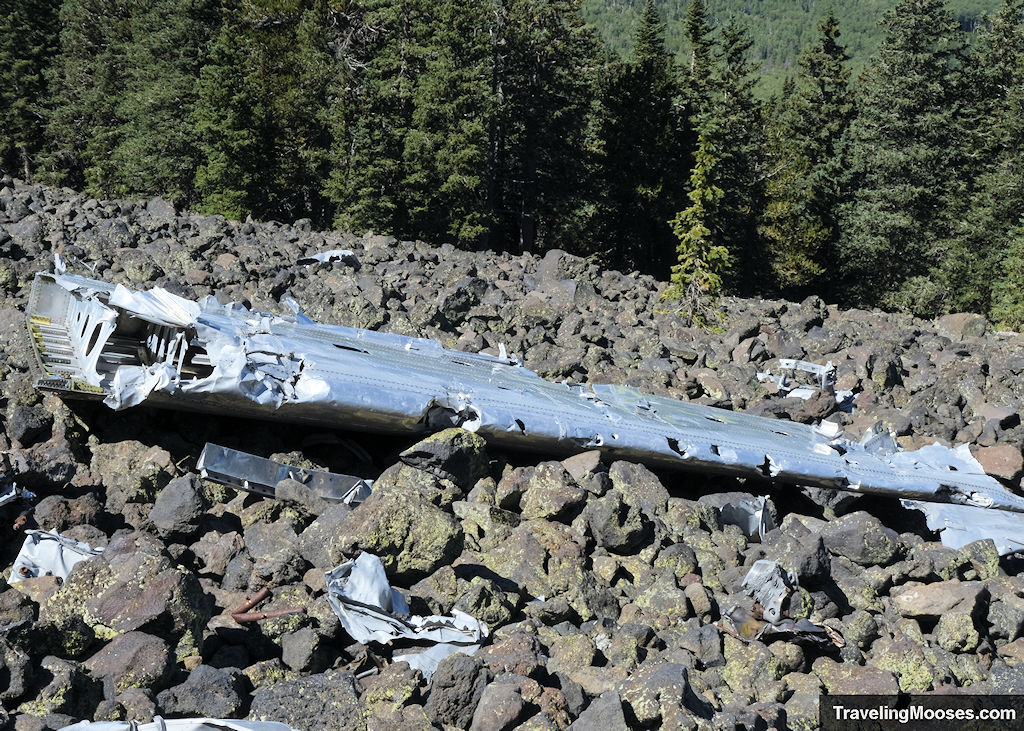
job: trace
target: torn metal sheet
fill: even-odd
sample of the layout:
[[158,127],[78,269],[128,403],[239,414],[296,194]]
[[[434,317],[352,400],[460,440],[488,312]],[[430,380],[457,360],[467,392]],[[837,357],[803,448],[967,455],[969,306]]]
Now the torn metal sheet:
[[73,567],[82,561],[102,553],[104,548],[93,548],[85,543],[68,538],[52,531],[27,530],[25,541],[14,563],[8,583],[13,584],[28,578],[53,575],[63,580],[67,578]]
[[59,731],[299,731],[288,725],[277,722],[203,718],[181,719],[165,719],[156,715],[152,723],[140,723],[133,721],[105,721],[97,722],[83,721],[64,727]]
[[797,586],[797,579],[794,572],[782,569],[778,562],[762,559],[755,562],[746,575],[742,583],[742,588],[748,592],[764,609],[764,618],[771,623],[778,623],[783,617],[783,606],[792,592]]
[[13,502],[19,499],[32,499],[36,497],[35,493],[19,487],[16,483],[11,482],[0,487],[0,506]]
[[207,442],[199,458],[197,468],[203,478],[215,482],[269,497],[275,497],[275,487],[284,480],[293,480],[307,487],[314,495],[327,501],[357,505],[368,497],[371,491],[372,481],[357,477],[324,471],[297,467]]
[[436,341],[326,325],[219,304],[209,297],[198,304],[158,290],[139,294],[79,276],[37,273],[26,314],[40,370],[37,387],[70,396],[99,398],[116,410],[141,403],[372,431],[422,434],[453,425],[477,431],[498,446],[561,454],[599,447],[608,457],[673,468],[773,479],[780,482],[885,494],[910,499],[992,507],[1024,512],[1024,499],[1005,490],[992,477],[957,470],[946,460],[907,451],[885,456],[825,429],[652,396],[627,387],[548,382],[509,359],[444,349]]
[[429,678],[441,660],[453,653],[473,654],[488,635],[488,628],[484,623],[458,610],[453,610],[453,616],[410,616],[410,608],[401,593],[391,587],[379,557],[364,552],[358,558],[345,562],[326,574],[328,600],[350,636],[358,642],[376,642],[384,644],[400,641],[427,647],[424,651],[393,656],[393,661],[405,661]]
[[[929,529],[938,532],[943,545],[956,549],[975,541],[990,538],[994,541],[999,555],[1005,555],[1024,550],[1024,515],[966,505],[944,504],[905,499],[900,502],[906,508],[919,510],[924,513]],[[951,469],[970,474],[984,474],[984,469],[971,453],[967,445],[961,445],[954,450],[950,450],[936,443],[911,453],[896,454],[896,459],[906,459],[908,455],[915,455],[916,460],[929,460],[933,463],[945,461]]]
[[[755,374],[759,382],[773,382],[780,392],[787,396],[807,400],[823,390],[833,391],[836,401],[844,411],[852,411],[853,392],[848,390],[834,391],[836,380],[836,369],[830,360],[824,365],[801,360],[789,359],[779,359],[779,374],[775,375],[769,370]],[[807,385],[795,380],[800,374],[808,374],[816,382],[812,385]]]
[[700,496],[699,502],[709,504],[719,509],[723,524],[737,525],[748,539],[757,542],[762,541],[766,533],[776,527],[771,512],[768,508],[768,499],[764,496],[757,496],[740,493],[719,493]]
[[1000,556],[1024,550],[1024,515],[969,506],[933,503],[909,500],[902,500],[903,507],[919,510],[925,514],[928,528],[939,533],[942,544],[951,548],[958,549],[970,543],[988,538],[992,538]]
[[322,252],[298,259],[297,263],[301,265],[306,265],[321,262],[319,263],[341,262],[358,269],[360,266],[360,262],[353,251],[344,249],[334,249]]

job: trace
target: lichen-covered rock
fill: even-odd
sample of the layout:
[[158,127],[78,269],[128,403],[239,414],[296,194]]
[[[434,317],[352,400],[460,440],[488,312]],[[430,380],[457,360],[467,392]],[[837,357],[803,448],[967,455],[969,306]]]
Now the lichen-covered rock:
[[209,606],[198,581],[192,573],[174,564],[157,540],[148,533],[123,532],[114,536],[104,553],[77,565],[61,589],[50,597],[40,611],[40,621],[48,625],[57,625],[77,615],[99,636],[107,638],[135,630],[149,632],[173,642],[177,656],[182,657],[196,652],[203,627],[209,617]]
[[827,523],[821,533],[825,547],[830,553],[842,556],[862,566],[880,565],[885,566],[897,559],[901,549],[898,536],[895,531],[884,526],[878,518],[863,511],[857,511],[840,517]]
[[157,697],[157,701],[163,712],[171,716],[191,717],[234,718],[243,707],[246,688],[246,679],[238,668],[217,669],[208,665],[200,665],[190,672],[185,682],[162,691]]
[[522,518],[526,520],[536,518],[566,522],[570,522],[582,507],[587,493],[577,485],[570,473],[559,462],[544,462],[531,470],[525,484],[525,490],[520,500]]
[[253,695],[252,704],[247,718],[256,721],[277,721],[298,728],[308,727],[312,718],[318,726],[343,731],[363,731],[366,727],[364,709],[358,697],[353,676],[350,672],[332,670],[327,672],[279,682],[258,688]]
[[199,478],[192,473],[170,480],[158,493],[148,517],[162,537],[191,537],[198,528],[200,516],[209,506],[204,494]]
[[163,688],[170,679],[173,668],[172,655],[166,642],[158,637],[141,632],[134,631],[119,635],[83,663],[84,667],[95,677],[110,683],[115,693],[119,694],[131,688],[138,688],[157,691]]
[[381,560],[389,579],[399,585],[413,582],[428,575],[442,565],[449,564],[462,552],[463,530],[453,514],[418,496],[403,495],[398,489],[374,491],[367,500],[355,508],[338,526],[338,534],[329,545],[328,554],[334,563],[339,563],[347,555],[353,555],[357,549],[377,555]]
[[148,446],[133,439],[119,442],[97,444],[94,448],[90,469],[93,474],[99,476],[106,491],[106,508],[113,513],[121,513],[127,503],[150,503],[155,499],[158,491],[172,479],[176,471],[172,457],[166,450],[156,446]]
[[477,705],[489,680],[490,675],[480,658],[457,653],[443,659],[431,677],[427,699],[424,709],[429,719],[436,724],[458,728],[466,728],[471,721]]
[[65,714],[79,718],[90,716],[103,696],[102,683],[90,676],[82,666],[75,662],[49,656],[40,661],[41,673],[37,673],[37,677],[44,680],[45,685],[31,693],[31,699],[23,701],[16,709],[17,713],[29,716],[41,717],[51,714]]
[[458,485],[464,490],[469,490],[477,480],[486,475],[488,470],[488,458],[486,452],[486,442],[481,436],[462,428],[453,428],[444,430],[425,438],[402,453],[399,458],[406,464],[433,473]]

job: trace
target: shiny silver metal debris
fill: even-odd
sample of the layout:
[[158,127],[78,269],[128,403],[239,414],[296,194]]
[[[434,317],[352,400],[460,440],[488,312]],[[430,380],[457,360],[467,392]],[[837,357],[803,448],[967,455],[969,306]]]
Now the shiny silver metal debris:
[[284,481],[291,480],[301,484],[310,490],[311,494],[329,502],[340,502],[356,506],[370,495],[372,482],[358,477],[292,466],[244,452],[213,444],[208,442],[198,458],[197,469],[203,478],[215,482],[269,497],[276,497],[276,487]]
[[488,628],[484,623],[458,610],[453,610],[453,616],[410,616],[410,608],[401,593],[391,587],[379,557],[364,552],[355,559],[345,562],[326,574],[328,600],[348,634],[357,642],[408,643],[420,651],[392,656],[395,662],[405,661],[429,678],[443,658],[454,653],[473,654],[488,635]]
[[769,479],[778,482],[883,494],[908,499],[1024,511],[1024,501],[986,474],[957,469],[951,449],[886,454],[840,436],[830,421],[817,427],[753,416],[650,395],[628,387],[548,382],[513,359],[446,350],[436,341],[313,323],[308,318],[267,314],[207,299],[195,303],[156,288],[143,293],[74,275],[40,273],[33,284],[27,316],[40,371],[37,387],[75,397],[100,399],[114,409],[146,404],[381,432],[423,434],[454,425],[478,432],[498,446],[565,455],[599,447],[607,456],[664,467]]
[[102,548],[93,548],[88,544],[68,538],[52,531],[27,530],[23,546],[15,560],[8,583],[17,583],[25,579],[52,575],[66,580],[75,564],[104,552]]

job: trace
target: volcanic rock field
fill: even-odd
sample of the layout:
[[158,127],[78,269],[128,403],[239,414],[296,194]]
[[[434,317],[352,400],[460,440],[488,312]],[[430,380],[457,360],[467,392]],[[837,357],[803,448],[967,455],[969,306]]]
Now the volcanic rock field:
[[[1024,335],[995,332],[983,317],[963,314],[926,322],[906,315],[839,309],[813,297],[801,303],[725,298],[720,328],[691,329],[658,298],[665,283],[552,250],[541,257],[472,252],[381,236],[315,232],[308,223],[239,223],[175,210],[167,201],[103,201],[4,178],[0,183],[0,362],[5,477],[37,496],[0,507],[3,575],[7,577],[28,529],[49,529],[106,550],[76,566],[66,580],[47,575],[0,587],[0,729],[55,730],[78,721],[202,717],[279,721],[298,729],[719,729],[816,728],[821,693],[1024,693],[1024,561],[999,555],[988,539],[956,549],[944,547],[920,515],[890,498],[649,468],[587,452],[559,461],[546,454],[501,451],[471,432],[452,428],[424,439],[343,431],[139,407],[116,412],[97,402],[64,400],[38,391],[24,312],[33,275],[53,268],[57,253],[74,273],[138,289],[158,286],[192,300],[208,295],[268,312],[290,312],[281,300],[291,296],[316,321],[437,339],[448,348],[497,354],[500,345],[547,379],[632,386],[648,393],[802,423],[835,420],[852,440],[880,421],[906,448],[967,443],[985,470],[1019,493],[1024,465]],[[447,656],[429,680],[392,657],[395,647],[353,642],[326,600],[324,572],[362,552],[375,554],[416,615],[466,613],[488,624],[489,636],[477,652]],[[372,496],[359,506],[262,497],[199,479],[195,462],[207,441],[295,464],[375,479]],[[764,624],[741,582],[757,559],[773,560],[798,578],[785,612],[830,630],[827,644],[758,634]],[[853,413],[842,412],[829,392],[804,400],[788,397],[755,377],[782,357],[836,365],[838,388],[856,392]],[[722,520],[721,508],[744,494],[765,495],[777,526],[757,542]],[[230,615],[266,587],[259,611],[299,610],[239,623]],[[300,263],[304,256],[349,248],[359,262]]]

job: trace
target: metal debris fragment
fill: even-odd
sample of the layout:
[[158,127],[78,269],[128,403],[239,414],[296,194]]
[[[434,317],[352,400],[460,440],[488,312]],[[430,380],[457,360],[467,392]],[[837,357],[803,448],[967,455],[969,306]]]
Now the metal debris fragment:
[[[834,391],[835,399],[841,410],[852,411],[853,392],[848,390],[835,391],[836,369],[830,360],[823,365],[801,360],[789,359],[779,359],[779,372],[776,376],[769,370],[756,374],[758,381],[774,383],[780,392],[787,396],[808,400],[821,391]],[[811,385],[804,384],[799,381],[800,374],[809,374],[815,383]]]
[[764,608],[764,619],[775,624],[783,618],[783,605],[797,586],[797,578],[794,572],[785,570],[775,561],[762,559],[755,562],[748,572],[742,583],[742,587]]
[[488,635],[488,628],[484,623],[458,610],[453,610],[453,616],[410,616],[410,608],[401,593],[391,587],[386,577],[383,565],[378,557],[364,552],[357,558],[343,563],[326,574],[328,600],[350,636],[358,642],[376,642],[384,644],[407,642],[424,649],[419,652],[395,655],[393,661],[405,661],[429,678],[441,660],[453,653],[473,654]]
[[33,499],[37,496],[30,491],[26,490],[12,482],[0,488],[0,506],[13,502],[19,499]]
[[299,731],[288,725],[279,722],[202,718],[180,719],[165,719],[155,715],[152,723],[141,723],[134,721],[83,721],[64,727],[59,731]]
[[52,531],[28,530],[21,550],[15,560],[8,583],[16,583],[28,578],[51,575],[66,579],[75,565],[103,552],[104,548],[93,548],[85,543],[68,538]]
[[317,253],[298,259],[297,263],[301,265],[307,265],[315,263],[320,263],[341,262],[350,266],[356,269],[360,268],[360,263],[357,257],[353,251],[345,249],[334,249]]
[[714,493],[700,497],[699,501],[715,506],[719,509],[723,523],[738,526],[748,539],[757,542],[762,541],[766,533],[776,527],[765,496],[748,495],[741,493]]
[[283,481],[290,480],[300,483],[309,489],[313,495],[327,501],[357,505],[368,497],[371,491],[372,481],[352,476],[292,466],[207,442],[199,458],[197,468],[204,479],[269,497],[276,497],[275,488]]
[[79,276],[39,273],[33,285],[27,315],[40,371],[37,387],[75,397],[101,399],[118,410],[141,403],[382,432],[421,434],[452,425],[478,431],[497,446],[566,454],[599,447],[610,458],[705,472],[766,478],[785,483],[886,494],[908,499],[991,507],[1024,512],[1024,499],[1006,490],[990,476],[951,469],[949,463],[912,452],[876,453],[825,428],[754,416],[648,395],[627,387],[549,382],[506,359],[447,350],[435,341],[343,327],[321,325],[220,304],[210,297],[197,304],[157,289],[142,294]]

